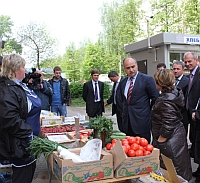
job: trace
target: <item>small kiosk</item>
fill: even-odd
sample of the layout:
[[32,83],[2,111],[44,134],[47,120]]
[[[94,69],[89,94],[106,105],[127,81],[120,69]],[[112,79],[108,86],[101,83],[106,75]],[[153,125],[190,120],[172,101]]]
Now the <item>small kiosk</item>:
[[168,33],[161,33],[143,40],[130,44],[125,46],[125,52],[128,53],[136,59],[138,63],[139,71],[146,74],[150,75],[154,76],[153,75],[156,70],[156,68],[157,64],[162,62],[166,64],[167,68],[171,68],[174,60],[183,60],[183,56],[185,52],[191,51],[196,52],[199,56],[200,54],[200,35],[184,34],[170,33],[166,32]]

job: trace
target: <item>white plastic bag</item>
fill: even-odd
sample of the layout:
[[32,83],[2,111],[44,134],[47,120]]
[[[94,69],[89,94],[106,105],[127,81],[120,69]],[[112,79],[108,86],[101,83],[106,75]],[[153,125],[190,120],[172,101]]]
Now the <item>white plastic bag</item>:
[[79,155],[77,155],[74,153],[73,153],[66,149],[60,146],[58,146],[57,150],[60,158],[65,159],[72,159],[73,162],[83,162],[85,161],[81,159]]
[[80,158],[85,161],[91,161],[100,160],[102,147],[102,140],[100,139],[93,139],[89,141],[81,148],[80,154]]

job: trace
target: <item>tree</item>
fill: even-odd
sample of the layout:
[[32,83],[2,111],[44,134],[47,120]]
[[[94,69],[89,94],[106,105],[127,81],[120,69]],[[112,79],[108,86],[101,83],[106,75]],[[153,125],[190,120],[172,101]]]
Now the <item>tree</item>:
[[103,46],[103,45],[100,40],[95,44],[91,44],[93,43],[88,44],[86,51],[85,56],[83,67],[83,69],[84,79],[89,80],[90,78],[90,71],[93,69],[98,69],[102,75],[103,74],[108,73],[110,69],[109,64],[111,63],[107,62],[105,55],[105,50]]
[[182,19],[184,24],[182,25],[185,29],[185,33],[196,34],[200,34],[200,4],[199,0],[185,0],[187,1],[183,1],[182,5],[183,15]]
[[12,32],[11,27],[13,26],[13,22],[12,22],[10,17],[9,16],[1,15],[0,16],[0,38],[2,39],[4,36],[6,39],[9,38]]
[[106,48],[105,52],[109,56],[105,59],[110,59],[109,64],[112,65],[112,69],[118,70],[118,68],[121,73],[121,63],[122,59],[127,56],[126,55],[124,49],[124,45],[127,44],[137,41],[137,38],[142,37],[144,34],[140,26],[140,20],[142,19],[144,12],[141,8],[142,2],[141,0],[120,0],[116,1],[112,1],[111,3],[104,3],[101,9],[101,13],[102,15],[101,22],[103,29],[103,33],[102,40],[104,44],[105,50]]
[[36,61],[37,68],[40,69],[40,63],[42,60],[49,59],[55,57],[55,52],[57,44],[56,40],[50,37],[50,33],[47,30],[45,26],[46,25],[42,25],[32,22],[31,21],[28,25],[21,27],[18,33],[19,38],[21,43],[27,48],[27,51],[25,53],[34,64]]
[[8,16],[0,15],[0,41],[3,40],[5,41],[4,48],[5,49],[1,49],[0,47],[0,51],[3,55],[11,53],[14,51],[17,53],[21,54],[22,52],[22,46],[17,42],[15,38],[11,38],[12,36],[12,29],[11,29],[13,25],[13,22],[12,22],[10,17]]

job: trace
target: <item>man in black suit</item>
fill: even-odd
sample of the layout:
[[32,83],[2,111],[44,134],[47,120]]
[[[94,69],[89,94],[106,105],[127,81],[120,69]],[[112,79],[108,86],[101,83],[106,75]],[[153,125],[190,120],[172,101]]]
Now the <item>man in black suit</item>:
[[[188,77],[184,75],[184,69],[185,65],[183,61],[177,61],[173,62],[173,72],[175,76],[176,80],[175,85],[180,88],[182,89],[184,96],[185,97],[187,91],[189,80],[189,78]],[[182,122],[183,122],[184,127],[186,131],[186,138],[187,136],[188,130],[188,126],[189,122],[186,108],[185,106],[181,111],[183,118]]]
[[124,69],[127,75],[127,77],[122,80],[119,84],[119,88],[117,94],[117,106],[119,106],[119,110],[122,115],[122,122],[123,132],[130,136],[138,136],[146,138],[150,143],[151,135],[150,131],[151,129],[151,107],[155,102],[159,94],[158,90],[156,89],[156,85],[153,77],[142,73],[138,71],[138,67],[136,59],[132,57],[128,57],[123,60]]
[[84,83],[82,96],[84,101],[86,102],[86,111],[87,115],[91,118],[92,117],[102,116],[102,113],[105,112],[104,105],[104,100],[103,96],[104,88],[104,83],[100,81],[98,81],[100,72],[96,69],[93,69],[91,72],[91,76],[92,80],[88,81],[89,82]]
[[157,70],[165,69],[166,68],[166,64],[164,63],[158,63],[157,66]]
[[[186,52],[184,55],[184,59],[185,65],[190,72],[189,78],[188,89],[186,95],[186,107],[188,114],[190,125],[190,140],[192,144],[191,151],[191,156],[194,157],[194,162],[198,164],[200,164],[200,162],[197,162],[195,158],[195,156],[200,156],[200,153],[196,154],[196,152],[194,155],[195,150],[195,146],[196,130],[196,122],[192,120],[192,110],[196,108],[197,103],[200,96],[200,79],[199,68],[198,55],[193,52]],[[193,173],[193,176],[196,176],[196,182],[200,183],[200,167],[198,167],[196,172]]]
[[106,102],[105,107],[108,107],[111,103],[112,105],[112,115],[116,114],[118,127],[121,132],[122,128],[122,122],[121,115],[118,109],[117,108],[116,95],[118,87],[118,86],[120,82],[123,78],[124,77],[120,77],[116,71],[110,71],[108,74],[109,79],[113,82],[114,82],[114,83],[111,96],[110,97],[107,101],[107,104]]

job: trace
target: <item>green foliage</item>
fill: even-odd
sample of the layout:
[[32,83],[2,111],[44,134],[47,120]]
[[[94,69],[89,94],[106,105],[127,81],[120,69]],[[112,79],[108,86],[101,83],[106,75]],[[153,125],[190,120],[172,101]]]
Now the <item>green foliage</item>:
[[7,37],[5,38],[9,38],[11,33],[12,33],[11,28],[13,26],[13,22],[12,22],[10,17],[9,16],[1,15],[0,16],[0,38]]
[[79,82],[75,82],[77,83],[71,83],[70,86],[71,98],[78,98],[82,97],[83,85],[83,83]]
[[108,83],[104,82],[104,94],[103,94],[105,99],[107,99],[111,94],[112,90],[110,89],[110,85]]
[[89,121],[89,128],[97,130],[99,133],[104,132],[106,132],[107,137],[110,137],[111,135],[112,134],[114,121],[112,119],[108,118],[107,118],[104,116],[98,116],[95,118],[90,118]]
[[19,54],[23,53],[22,52],[22,48],[21,44],[20,44],[13,38],[14,39],[9,39],[6,43],[4,48],[3,51],[4,52],[8,53],[12,53],[14,51]]
[[71,104],[70,105],[74,107],[85,107],[85,102],[82,97],[80,98],[72,98]]

